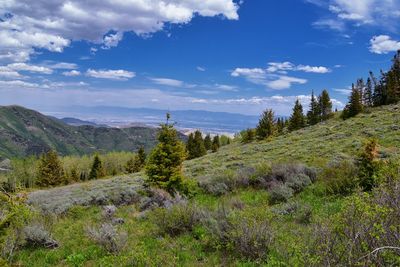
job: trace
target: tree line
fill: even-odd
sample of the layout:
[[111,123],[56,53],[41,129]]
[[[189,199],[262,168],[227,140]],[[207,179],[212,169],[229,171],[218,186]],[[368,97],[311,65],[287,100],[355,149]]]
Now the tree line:
[[384,105],[394,104],[400,101],[400,49],[392,60],[392,65],[388,72],[384,72],[381,70],[379,79],[375,77],[372,71],[369,72],[369,76],[366,81],[362,78],[358,79],[355,84],[352,84],[351,92],[348,103],[344,109],[341,116],[344,120],[353,117],[371,107],[376,107]]

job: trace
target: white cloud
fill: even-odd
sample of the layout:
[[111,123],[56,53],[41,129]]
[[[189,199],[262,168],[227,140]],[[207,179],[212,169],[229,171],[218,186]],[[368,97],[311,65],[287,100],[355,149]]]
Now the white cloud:
[[48,63],[47,67],[53,69],[63,69],[67,70],[68,69],[73,70],[78,68],[77,64],[73,63],[61,62],[56,63],[46,62]]
[[119,80],[124,81],[132,78],[136,76],[135,72],[132,72],[124,70],[98,70],[88,69],[86,73],[87,76],[97,78],[115,80]]
[[202,72],[206,71],[206,68],[199,66],[196,67],[197,70]]
[[216,84],[214,85],[218,90],[225,91],[229,91],[236,92],[238,91],[238,87],[237,86],[222,84]]
[[27,64],[25,63],[13,63],[8,65],[7,66],[7,67],[13,70],[18,71],[25,71],[38,73],[47,74],[52,74],[53,72],[53,70],[49,68],[41,66]]
[[398,11],[400,8],[400,0],[335,0],[321,1],[309,0],[306,2],[309,2],[326,9],[333,15],[328,18],[322,19],[313,24],[316,26],[323,27],[341,31],[345,30],[346,25],[353,25],[357,27],[365,25],[373,25],[382,28],[397,31],[399,24],[399,19],[400,15]]
[[332,89],[335,91],[343,95],[346,95],[347,96],[351,94],[352,90],[351,88],[345,88],[343,89]]
[[370,52],[378,54],[386,54],[390,52],[396,51],[400,49],[400,41],[393,40],[390,36],[384,35],[380,35],[378,36],[374,36],[370,41],[370,49],[369,47]]
[[150,80],[156,84],[168,86],[175,87],[180,87],[184,86],[185,83],[183,81],[167,78],[149,78]]
[[121,32],[116,32],[118,33],[106,35],[103,39],[104,46],[103,44],[102,49],[111,49],[109,48],[114,47],[118,46],[118,43],[122,40],[123,36],[123,33]]
[[[37,48],[46,49],[53,52],[62,52],[64,48],[70,45],[71,40],[85,40],[103,45],[104,48],[109,48],[117,45],[122,38],[124,32],[133,32],[139,35],[147,35],[162,30],[165,24],[184,24],[189,23],[195,15],[211,17],[221,15],[228,19],[237,20],[239,5],[232,0],[208,0],[204,1],[186,0],[117,0],[113,1],[105,0],[92,1],[66,0],[49,1],[45,0],[9,0],[0,2],[0,14],[11,14],[2,17],[0,23],[0,60],[19,62],[27,61]],[[116,32],[115,34],[107,34],[111,31]]]
[[269,62],[267,69],[257,68],[237,68],[231,72],[231,76],[236,77],[243,77],[249,81],[256,84],[263,85],[271,89],[278,90],[286,89],[290,88],[294,84],[303,84],[307,83],[307,80],[303,78],[293,77],[287,75],[288,72],[302,72],[323,74],[331,72],[329,68],[321,66],[297,65],[290,62]]
[[1,78],[12,79],[20,79],[24,77],[21,74],[16,71],[9,68],[5,66],[0,66],[0,76]]
[[62,73],[64,76],[73,77],[73,76],[77,76],[81,75],[81,72],[76,70],[72,70],[70,71],[66,71]]
[[40,85],[35,83],[31,83],[19,80],[4,81],[0,80],[0,87],[15,88],[36,88],[40,87]]

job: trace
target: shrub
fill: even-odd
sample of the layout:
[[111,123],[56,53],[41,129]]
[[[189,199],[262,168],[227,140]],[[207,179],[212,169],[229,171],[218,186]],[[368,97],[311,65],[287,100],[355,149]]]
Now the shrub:
[[293,189],[284,184],[279,184],[281,185],[277,185],[270,189],[269,193],[270,193],[269,199],[271,204],[277,204],[282,202],[286,202],[292,197],[294,192]]
[[358,170],[356,166],[351,162],[345,160],[333,165],[326,167],[321,174],[321,178],[323,182],[326,186],[326,189],[329,194],[333,194],[346,195],[351,194],[357,186],[358,174]]
[[111,253],[117,253],[121,251],[125,246],[127,242],[127,232],[119,232],[115,226],[110,223],[102,223],[100,227],[96,228],[97,227],[91,227],[87,229],[87,233],[88,237],[94,241],[108,252]]
[[213,249],[222,249],[228,251],[241,258],[253,260],[265,260],[273,239],[273,234],[269,226],[269,223],[265,221],[259,221],[241,218],[233,216],[231,210],[225,206],[220,206],[216,211],[207,213],[204,221],[204,225],[208,234],[210,235],[209,244]]
[[174,205],[168,209],[163,208],[159,208],[153,211],[153,212],[150,216],[151,219],[158,227],[160,234],[168,234],[172,236],[176,236],[182,233],[192,231],[195,226],[200,222],[203,213],[201,209],[197,206],[186,202]]
[[57,241],[53,239],[51,235],[45,228],[42,224],[36,223],[25,227],[23,230],[25,242],[25,246],[32,247],[57,248],[59,246]]
[[293,202],[289,203],[285,203],[277,207],[275,207],[271,210],[276,214],[281,215],[289,215],[293,214],[298,211],[299,207],[300,209],[300,204],[297,202]]
[[303,224],[307,224],[311,223],[312,217],[312,208],[308,205],[301,205],[297,212],[296,218],[295,218],[298,223]]
[[312,182],[309,176],[305,175],[307,174],[299,173],[301,174],[291,176],[287,179],[286,184],[289,188],[293,189],[294,193],[298,193],[302,191],[305,187],[309,186]]

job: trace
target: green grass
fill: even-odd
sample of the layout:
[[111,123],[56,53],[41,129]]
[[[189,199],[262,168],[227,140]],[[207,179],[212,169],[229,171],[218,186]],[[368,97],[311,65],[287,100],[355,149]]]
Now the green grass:
[[[222,251],[209,249],[202,240],[202,229],[195,229],[194,233],[187,233],[173,238],[157,234],[157,226],[149,219],[138,217],[138,207],[133,205],[119,207],[117,217],[121,217],[126,221],[120,228],[130,234],[126,248],[118,255],[111,255],[96,245],[85,236],[86,227],[99,221],[100,215],[100,207],[75,207],[66,214],[55,219],[53,226],[54,238],[60,242],[60,247],[54,250],[38,249],[22,249],[16,256],[16,263],[22,266],[259,266],[259,264],[239,259]],[[396,157],[400,150],[400,105],[377,108],[373,113],[360,115],[356,118],[345,121],[335,118],[327,122],[276,138],[269,142],[256,142],[244,145],[237,143],[221,148],[219,152],[197,159],[185,162],[184,171],[187,177],[199,179],[216,175],[228,169],[235,169],[245,166],[252,166],[268,162],[302,162],[315,167],[321,167],[331,161],[354,157],[358,152],[367,138],[376,137],[381,147],[381,157]],[[300,223],[297,218],[299,214],[280,215],[275,211],[284,208],[286,204],[270,205],[268,201],[268,192],[250,188],[237,190],[221,197],[216,197],[200,193],[191,200],[203,208],[214,210],[220,205],[234,199],[243,203],[245,208],[234,212],[241,218],[271,219],[271,229],[275,235],[275,240],[270,250],[267,266],[305,266],[305,261],[308,256],[303,249],[308,246],[310,237],[313,230],[312,225],[327,221],[341,210],[346,198],[342,197],[323,195],[322,182],[317,182],[288,201],[311,209],[311,224]],[[92,190],[105,181],[95,181],[89,183],[74,185],[79,191]],[[108,184],[123,183],[123,179],[111,178]],[[135,177],[139,179],[144,175],[138,173]]]

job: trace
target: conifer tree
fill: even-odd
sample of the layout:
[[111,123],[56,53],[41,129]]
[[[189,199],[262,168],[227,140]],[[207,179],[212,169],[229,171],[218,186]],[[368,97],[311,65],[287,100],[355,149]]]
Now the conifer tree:
[[399,50],[394,57],[392,61],[392,65],[391,69],[387,72],[386,77],[387,97],[385,105],[386,104],[390,104],[397,103],[400,99],[400,50]]
[[215,136],[214,136],[212,144],[212,152],[217,152],[220,147],[220,143],[219,136],[217,135]]
[[53,150],[51,150],[41,156],[38,168],[38,175],[36,183],[38,186],[45,187],[59,185],[65,182],[65,177],[61,162],[58,157],[57,153]]
[[349,99],[349,102],[344,109],[341,116],[344,120],[345,119],[353,117],[362,112],[363,108],[362,101],[361,97],[360,92],[353,84],[352,87],[352,92]]
[[150,185],[154,185],[165,189],[172,193],[176,190],[181,190],[183,185],[184,179],[182,172],[182,163],[186,157],[185,146],[178,138],[177,132],[174,127],[174,125],[170,125],[169,122],[170,117],[167,113],[167,123],[161,125],[161,129],[158,135],[158,145],[153,149],[148,158],[145,170],[148,177],[147,181]]
[[285,127],[285,120],[282,118],[278,118],[276,124],[277,133],[280,135],[281,133],[282,135]]
[[212,146],[212,140],[210,134],[207,134],[205,138],[204,139],[204,145],[207,151],[210,150],[211,150]]
[[247,128],[249,129],[244,130],[241,134],[241,142],[244,143],[250,143],[254,141],[255,139],[255,130],[253,129]]
[[201,157],[207,154],[207,151],[205,147],[204,141],[202,135],[202,133],[198,130],[196,130],[194,136],[194,141],[195,153],[194,155],[197,159],[197,157]]
[[[321,114],[320,104],[315,97],[314,92],[313,90],[312,92],[310,106],[310,108],[308,112],[307,113],[307,121],[309,125],[314,125],[320,122],[321,117],[320,112]],[[321,99],[322,101],[322,96]]]
[[129,160],[128,161],[125,166],[125,169],[127,173],[135,173],[141,171],[145,165],[146,159],[146,154],[143,147],[140,147],[138,150],[136,155]]
[[373,105],[373,86],[372,81],[370,77],[368,77],[366,84],[366,85],[363,97],[363,104],[367,107],[372,107]]
[[[386,75],[385,73],[381,71],[381,77],[379,81],[379,83],[374,76],[372,76],[375,86],[374,88],[373,99],[374,106],[378,106],[385,105],[387,102],[387,94],[386,79]],[[370,74],[373,75],[372,73]]]
[[297,99],[295,103],[295,105],[293,109],[293,112],[289,120],[289,128],[288,126],[289,131],[292,131],[300,129],[304,127],[305,127],[305,118],[303,112],[303,108],[299,100]]
[[89,180],[101,178],[105,176],[106,175],[105,170],[103,166],[102,162],[98,154],[97,153],[94,157],[91,169],[89,175]]
[[187,158],[189,159],[193,159],[194,157],[194,152],[195,154],[194,149],[195,151],[194,144],[194,134],[192,133],[190,133],[188,137],[188,139],[186,145]]
[[332,109],[332,103],[329,94],[327,90],[323,90],[320,96],[319,97],[319,103],[321,115],[321,120],[327,120],[333,116]]
[[272,109],[268,109],[263,112],[263,113],[259,121],[258,125],[256,129],[256,134],[258,139],[265,139],[274,135],[275,131],[275,117],[274,113]]

